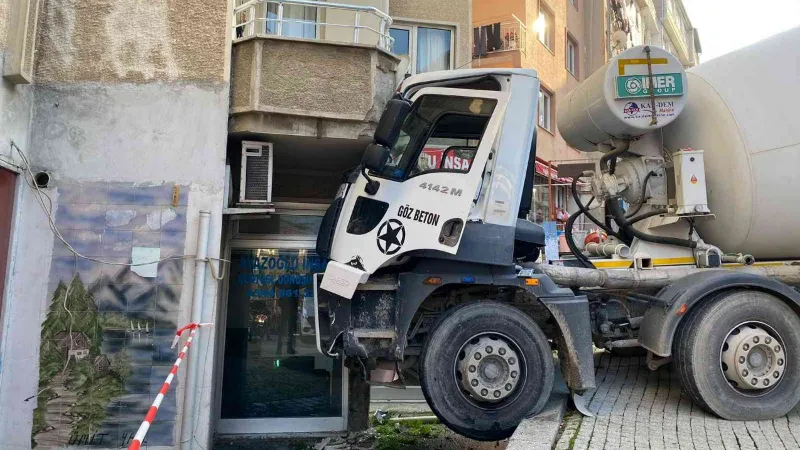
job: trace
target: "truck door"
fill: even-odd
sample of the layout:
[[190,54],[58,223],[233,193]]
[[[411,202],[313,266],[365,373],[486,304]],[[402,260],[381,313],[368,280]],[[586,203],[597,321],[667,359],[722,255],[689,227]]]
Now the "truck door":
[[452,254],[457,253],[463,228],[481,186],[485,168],[496,143],[506,109],[508,93],[502,92],[432,87],[422,89],[414,95],[412,109],[403,123],[398,141],[390,150],[390,160],[382,170],[368,174],[381,185],[375,195],[365,193],[366,180],[363,175],[351,186],[343,205],[330,258],[369,273],[412,250],[436,250]]

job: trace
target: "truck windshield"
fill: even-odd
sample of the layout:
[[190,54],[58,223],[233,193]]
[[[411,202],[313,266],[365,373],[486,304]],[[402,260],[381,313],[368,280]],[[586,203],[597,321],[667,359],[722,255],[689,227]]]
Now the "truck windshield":
[[496,105],[496,100],[489,99],[435,95],[425,95],[415,103],[414,107],[403,123],[398,140],[390,150],[390,159],[383,169],[375,174],[380,177],[398,180],[404,179],[415,165],[422,149],[427,145],[462,145],[477,146],[483,134],[486,125]]

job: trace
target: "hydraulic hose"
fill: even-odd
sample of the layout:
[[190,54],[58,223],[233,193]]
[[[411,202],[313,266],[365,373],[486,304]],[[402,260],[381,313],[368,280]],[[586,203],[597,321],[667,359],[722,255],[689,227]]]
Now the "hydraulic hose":
[[574,177],[572,183],[572,194],[575,201],[581,213],[587,216],[593,223],[604,231],[610,236],[614,236],[624,242],[628,242],[622,236],[611,228],[602,223],[588,211],[587,207],[583,205],[581,201],[577,192],[577,181],[579,177]]
[[608,162],[611,161],[611,165],[609,169],[609,174],[613,175],[615,171],[616,165],[616,158],[620,155],[627,151],[629,147],[629,141],[624,141],[605,154],[600,158],[600,166],[601,170],[604,170]]
[[[684,239],[671,237],[657,236],[645,233],[638,230],[625,220],[624,214],[620,208],[618,203],[614,202],[606,202],[608,212],[612,215],[619,226],[633,236],[644,241],[663,244],[692,248],[697,248],[697,242],[690,239]],[[648,212],[642,216],[649,214]]]
[[627,227],[644,219],[658,215],[665,214],[668,212],[666,209],[656,209],[658,210],[653,210],[635,217],[631,218],[627,218],[623,219],[621,224],[618,220],[617,222],[620,227]]
[[[576,220],[584,212],[579,211],[568,218],[565,228],[565,236],[567,245],[572,253],[584,268],[596,268],[591,262],[578,248],[573,239],[573,227]],[[594,200],[593,196],[586,206],[588,208]]]

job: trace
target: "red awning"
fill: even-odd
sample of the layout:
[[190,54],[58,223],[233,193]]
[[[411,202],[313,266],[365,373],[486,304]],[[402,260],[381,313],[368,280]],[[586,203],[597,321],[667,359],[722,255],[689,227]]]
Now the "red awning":
[[536,173],[543,176],[552,178],[553,182],[557,183],[561,183],[572,184],[572,178],[562,177],[558,177],[558,173],[556,169],[550,167],[546,164],[539,161],[535,161],[535,167]]

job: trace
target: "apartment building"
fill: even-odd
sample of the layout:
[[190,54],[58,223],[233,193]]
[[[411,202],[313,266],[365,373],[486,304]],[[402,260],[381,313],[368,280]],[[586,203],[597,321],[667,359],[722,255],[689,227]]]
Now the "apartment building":
[[537,155],[534,201],[530,219],[540,222],[566,217],[562,212],[574,212],[569,185],[576,170],[558,172],[558,167],[567,164],[573,167],[592,161],[592,155],[581,153],[567,145],[558,131],[556,119],[560,99],[619,52],[636,45],[650,44],[664,47],[679,57],[686,67],[696,66],[701,50],[697,31],[693,28],[680,0],[512,0],[500,2],[489,0],[473,0],[473,67],[511,67],[536,69],[540,79]]
[[104,448],[128,447],[181,350],[170,346],[178,328],[191,322],[211,322],[215,326],[200,329],[147,434],[146,448],[210,448],[214,434],[260,434],[341,430],[365,426],[369,391],[358,372],[317,354],[310,299],[311,275],[326,264],[312,252],[323,214],[345,172],[357,165],[385,104],[405,74],[470,66],[472,45],[471,0],[251,0],[167,2],[64,0],[0,0],[0,51],[3,73],[0,89],[0,319],[0,442],[3,449]]

